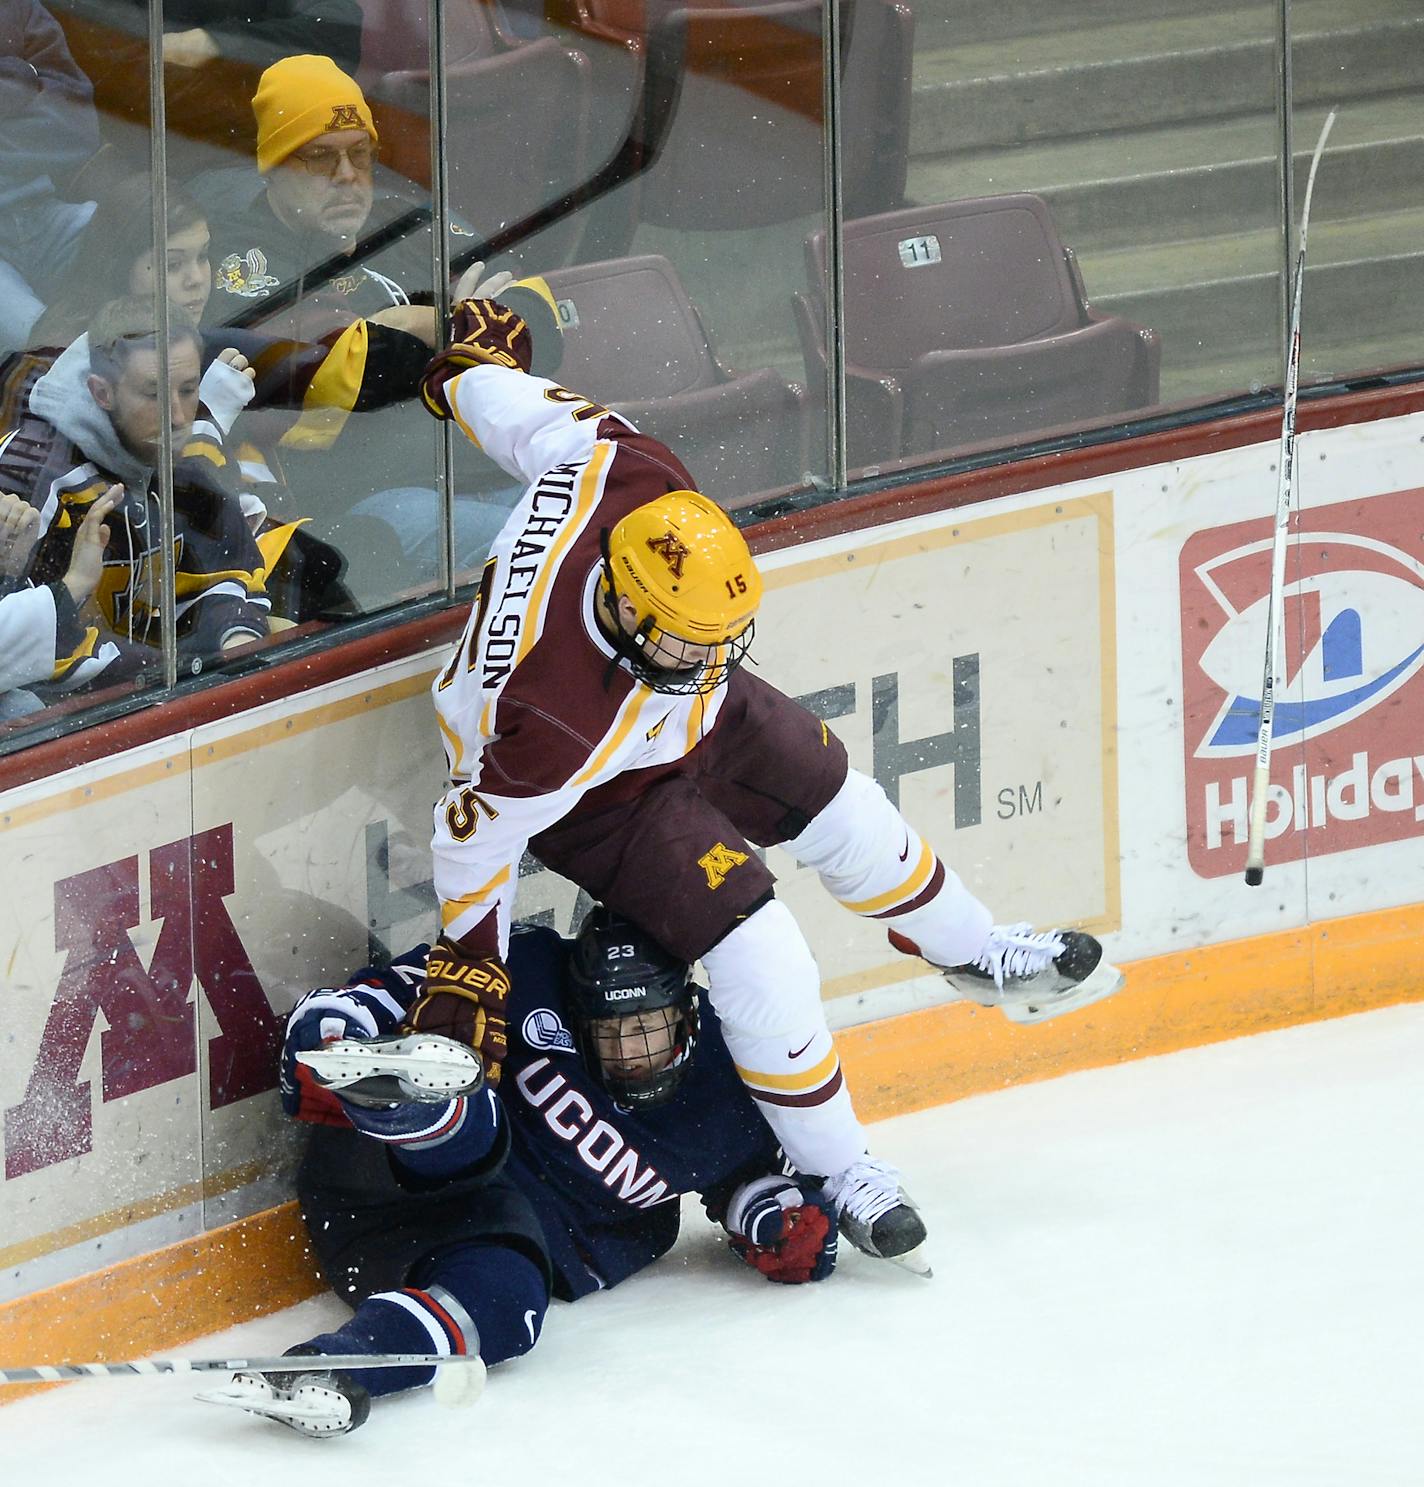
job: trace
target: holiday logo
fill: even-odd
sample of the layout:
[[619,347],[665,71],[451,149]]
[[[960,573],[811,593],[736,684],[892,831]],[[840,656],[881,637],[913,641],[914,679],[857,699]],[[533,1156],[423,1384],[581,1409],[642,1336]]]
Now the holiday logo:
[[[1280,614],[1278,680],[1266,821],[1267,861],[1283,862],[1424,835],[1424,562],[1424,491],[1407,491],[1313,509],[1292,523]],[[1185,544],[1180,558],[1186,799],[1189,859],[1195,872],[1209,878],[1240,871],[1244,864],[1250,791],[1258,739],[1274,524],[1269,518],[1198,532]]]

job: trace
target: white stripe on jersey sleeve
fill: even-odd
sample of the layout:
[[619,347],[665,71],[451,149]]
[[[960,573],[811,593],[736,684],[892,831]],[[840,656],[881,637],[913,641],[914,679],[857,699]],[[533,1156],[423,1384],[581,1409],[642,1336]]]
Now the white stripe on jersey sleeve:
[[[557,464],[586,460],[594,447],[602,411],[596,404],[576,398],[556,383],[509,368],[485,365],[469,369],[446,383],[445,396],[458,425],[485,453],[510,474],[529,484]],[[597,408],[594,416],[577,417]]]

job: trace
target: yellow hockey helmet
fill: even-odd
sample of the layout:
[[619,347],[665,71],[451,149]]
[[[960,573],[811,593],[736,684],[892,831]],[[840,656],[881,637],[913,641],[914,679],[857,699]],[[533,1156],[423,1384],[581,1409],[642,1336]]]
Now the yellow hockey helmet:
[[[720,507],[696,491],[678,490],[637,507],[604,535],[604,586],[614,599],[627,598],[636,613],[637,629],[621,649],[641,679],[657,690],[682,692],[711,690],[741,662],[750,643],[755,614],[762,597],[762,581],[743,536]],[[665,656],[678,650],[677,644],[718,648],[713,661],[682,669],[649,664],[645,651],[656,646]]]

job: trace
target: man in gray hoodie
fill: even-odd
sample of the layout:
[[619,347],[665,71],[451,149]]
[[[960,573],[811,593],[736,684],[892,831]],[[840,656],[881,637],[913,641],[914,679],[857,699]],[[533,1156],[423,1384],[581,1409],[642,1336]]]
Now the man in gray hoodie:
[[[90,507],[117,484],[123,492],[109,517],[102,576],[93,597],[95,625],[84,653],[59,662],[73,683],[127,679],[154,661],[160,634],[160,522],[155,467],[166,398],[176,452],[188,446],[198,408],[201,345],[196,327],[184,313],[170,306],[169,387],[161,388],[152,300],[130,298],[108,302],[97,314],[89,332],[60,357],[31,393],[29,415],[0,440],[0,489],[18,494],[39,512],[42,534],[28,576],[36,584],[47,584],[68,571],[76,536]],[[270,603],[265,590],[265,563],[218,456],[205,447],[204,456],[174,459],[175,530],[167,536],[176,553],[178,637],[185,670],[198,671],[208,660],[267,635]],[[96,649],[95,639],[113,643]]]

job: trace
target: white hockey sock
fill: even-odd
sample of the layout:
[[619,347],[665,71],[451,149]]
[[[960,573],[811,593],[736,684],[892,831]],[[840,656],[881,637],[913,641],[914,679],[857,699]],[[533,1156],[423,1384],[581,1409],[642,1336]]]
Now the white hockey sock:
[[867,1147],[864,1132],[854,1112],[821,1005],[819,976],[808,946],[787,907],[774,899],[753,914],[702,957],[709,979],[709,992],[737,1071],[795,1167],[806,1173],[824,1175],[838,1172],[861,1159]]
[[799,835],[782,845],[802,864],[815,868],[828,891],[851,911],[878,921],[913,942],[926,959],[940,965],[958,965],[973,959],[984,947],[991,922],[990,910],[975,898],[895,808],[875,780],[852,769],[839,792]]

